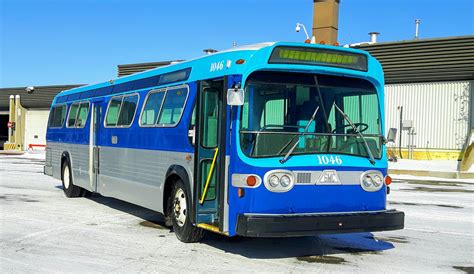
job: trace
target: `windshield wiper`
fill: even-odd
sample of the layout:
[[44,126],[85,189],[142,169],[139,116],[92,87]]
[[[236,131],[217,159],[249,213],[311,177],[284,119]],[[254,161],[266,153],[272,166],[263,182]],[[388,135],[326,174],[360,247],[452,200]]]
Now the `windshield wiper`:
[[[299,143],[301,139],[301,137],[290,149],[283,158],[279,160],[281,164],[285,163],[286,162],[288,158]],[[317,106],[313,114],[305,127],[303,134],[303,135],[306,134],[308,129],[310,125],[315,119],[317,113],[319,109],[319,106]],[[279,152],[278,154],[279,154],[299,135],[295,135],[290,141],[285,144]]]
[[369,159],[371,164],[373,165],[375,164],[375,160],[372,153],[364,136],[359,131],[352,121],[351,120],[346,113],[345,113],[339,108],[335,102],[334,101],[334,105],[336,109],[340,112],[343,117],[351,126],[354,132],[354,133],[358,134],[359,137],[361,137],[364,143],[370,159]]

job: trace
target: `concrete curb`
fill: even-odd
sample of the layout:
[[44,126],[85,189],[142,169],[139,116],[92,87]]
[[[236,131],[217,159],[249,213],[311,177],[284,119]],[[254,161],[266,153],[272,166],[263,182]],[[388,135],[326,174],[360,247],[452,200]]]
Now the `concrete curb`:
[[25,151],[11,150],[0,150],[0,155],[21,155],[25,154]]

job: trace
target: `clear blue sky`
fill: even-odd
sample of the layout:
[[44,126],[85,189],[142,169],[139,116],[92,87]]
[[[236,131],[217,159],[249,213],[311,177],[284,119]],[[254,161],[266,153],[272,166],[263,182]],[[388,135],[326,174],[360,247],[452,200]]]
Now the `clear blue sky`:
[[[202,55],[202,49],[211,47],[219,50],[230,48],[235,40],[239,45],[267,41],[304,41],[304,35],[294,31],[296,21],[305,24],[310,32],[313,13],[313,0],[202,0],[198,1],[170,0],[166,1],[154,0],[0,0],[0,87],[92,83],[108,80],[116,77],[118,64],[194,58]],[[473,25],[474,0],[400,0],[396,1],[380,0],[340,0],[339,39],[340,44],[368,41],[368,32],[377,31],[381,33],[378,41],[391,41],[412,39],[414,32],[414,18],[421,18],[420,37],[425,38],[468,35],[474,34]]]

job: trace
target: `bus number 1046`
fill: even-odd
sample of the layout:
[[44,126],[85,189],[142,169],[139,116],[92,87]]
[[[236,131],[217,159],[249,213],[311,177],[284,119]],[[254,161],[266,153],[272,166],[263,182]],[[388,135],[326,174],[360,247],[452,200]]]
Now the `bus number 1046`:
[[320,165],[323,164],[328,165],[326,164],[330,164],[329,163],[334,165],[335,164],[340,165],[342,164],[342,160],[340,156],[327,156],[317,155],[318,160]]

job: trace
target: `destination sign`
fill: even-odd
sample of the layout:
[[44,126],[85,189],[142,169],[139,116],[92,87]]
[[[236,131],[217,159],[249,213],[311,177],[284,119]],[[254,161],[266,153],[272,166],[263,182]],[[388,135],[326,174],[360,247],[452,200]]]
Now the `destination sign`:
[[359,54],[334,50],[330,50],[314,48],[298,47],[276,47],[273,51],[269,60],[269,64],[292,64],[315,65],[329,66],[345,68],[363,71],[367,71],[368,67],[367,62],[367,56],[363,54]]

